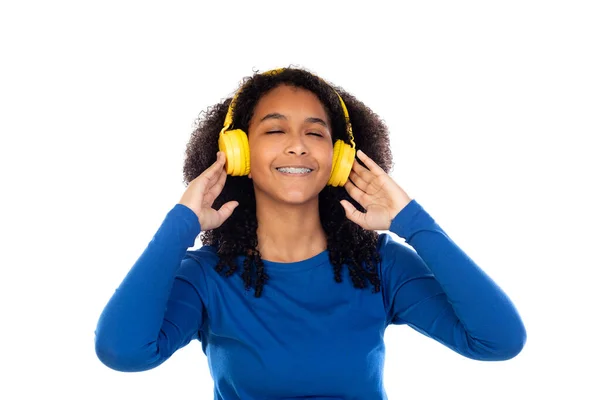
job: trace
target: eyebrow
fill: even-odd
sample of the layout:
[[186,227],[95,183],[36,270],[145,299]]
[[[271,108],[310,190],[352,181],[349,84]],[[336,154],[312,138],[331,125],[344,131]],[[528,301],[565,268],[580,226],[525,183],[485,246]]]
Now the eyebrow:
[[[285,115],[278,113],[270,113],[266,115],[258,122],[261,123],[266,120],[269,119],[287,120],[287,117]],[[314,123],[320,124],[321,125],[326,128],[328,128],[328,126],[326,122],[322,119],[317,117],[309,117],[305,119],[305,122]]]

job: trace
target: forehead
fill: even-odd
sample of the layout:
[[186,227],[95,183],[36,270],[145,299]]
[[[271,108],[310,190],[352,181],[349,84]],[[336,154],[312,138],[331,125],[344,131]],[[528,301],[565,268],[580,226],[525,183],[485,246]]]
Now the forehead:
[[284,114],[303,114],[317,117],[326,118],[327,115],[323,105],[314,93],[306,89],[287,85],[280,85],[263,95],[256,104],[255,111],[252,119],[260,118],[265,114],[273,112],[278,112]]

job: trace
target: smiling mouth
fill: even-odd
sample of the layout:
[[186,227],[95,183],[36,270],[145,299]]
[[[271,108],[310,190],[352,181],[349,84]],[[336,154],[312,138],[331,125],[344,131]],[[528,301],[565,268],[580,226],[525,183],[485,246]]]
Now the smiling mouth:
[[311,173],[313,170],[309,168],[299,168],[287,167],[283,167],[281,168],[276,168],[279,172],[285,175],[292,176],[305,176]]

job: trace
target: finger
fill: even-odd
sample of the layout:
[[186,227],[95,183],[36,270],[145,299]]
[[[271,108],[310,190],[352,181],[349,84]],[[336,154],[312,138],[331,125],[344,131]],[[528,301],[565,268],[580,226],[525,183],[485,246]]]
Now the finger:
[[361,150],[358,150],[357,155],[357,156],[366,166],[369,170],[371,172],[377,176],[382,175],[380,174],[385,174],[387,173]]
[[215,176],[218,177],[216,174],[223,170],[224,170],[225,158],[224,154],[220,150],[217,154],[217,160],[209,167],[199,176],[200,180],[205,180],[203,181],[209,182],[215,179]]
[[209,192],[213,192],[216,191],[220,192],[224,185],[227,177],[226,170],[222,169],[216,172],[213,176],[213,180],[209,181],[209,185],[207,188]]
[[371,173],[368,168],[363,167],[355,158],[352,168],[352,170],[365,179],[370,175],[371,175]]
[[344,209],[346,217],[351,221],[355,223],[364,228],[365,228],[366,214],[359,211],[349,202],[346,200],[341,200],[340,202]]
[[229,218],[231,216],[235,209],[239,204],[237,201],[231,201],[222,205],[218,211],[218,212],[221,222],[223,222]]
[[368,169],[359,164],[359,162],[356,158],[355,160],[351,171],[355,172],[366,184],[370,184],[371,183],[377,179],[377,175]]
[[209,188],[204,197],[204,201],[210,206],[212,206],[212,204],[222,191],[224,187],[227,177],[226,171],[222,170],[219,175],[217,181],[213,183],[209,182]]
[[352,182],[356,186],[360,189],[365,192],[367,192],[367,190],[366,190],[369,185],[369,183],[359,176],[355,171],[351,171],[349,175],[349,178]]
[[347,181],[344,187],[352,198],[358,202],[364,208],[366,208],[366,205],[368,201],[368,194],[356,186],[350,181]]

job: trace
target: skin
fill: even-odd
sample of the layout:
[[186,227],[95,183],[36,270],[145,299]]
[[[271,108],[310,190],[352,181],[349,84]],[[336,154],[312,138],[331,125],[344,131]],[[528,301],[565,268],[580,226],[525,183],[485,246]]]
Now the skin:
[[[262,97],[257,104],[248,131],[251,171],[248,177],[253,180],[256,199],[256,207],[258,226],[257,234],[259,250],[264,260],[283,262],[292,262],[306,259],[318,254],[326,249],[326,236],[320,222],[318,204],[318,194],[326,185],[331,171],[333,152],[333,145],[329,118],[318,98],[309,90],[283,85],[274,89]],[[276,167],[301,165],[309,167],[314,170],[305,176],[289,176],[277,171]]]
[[[250,124],[248,136],[250,149],[251,167],[249,178],[253,180],[256,197],[258,247],[264,260],[280,262],[293,262],[307,259],[320,253],[326,249],[326,236],[320,222],[318,206],[318,194],[326,185],[330,174],[333,154],[333,146],[329,129],[330,123],[322,105],[311,91],[281,85],[263,96],[258,102]],[[412,199],[381,167],[359,149],[355,155],[366,167],[362,166],[355,160],[344,190],[367,211],[361,212],[345,199],[340,202],[348,219],[367,230],[389,230],[392,220]],[[192,181],[184,193],[179,203],[185,205],[195,212],[204,231],[219,227],[234,211],[239,204],[234,200],[225,204],[218,210],[210,208],[226,182],[225,155],[218,151],[216,162]],[[314,170],[306,176],[284,176],[275,168],[293,165],[307,165]],[[277,118],[264,118],[277,113]]]
[[[283,262],[293,262],[308,259],[326,250],[326,236],[319,219],[318,198],[319,192],[325,187],[330,175],[333,155],[333,145],[330,122],[323,106],[313,93],[305,89],[282,85],[263,96],[258,102],[249,125],[248,137],[249,141],[251,171],[248,178],[253,179],[256,201],[258,247],[264,260]],[[368,168],[363,167],[355,160],[348,180],[344,187],[353,199],[366,209],[365,213],[360,212],[347,201],[341,201],[347,217],[365,229],[372,230],[388,230],[392,220],[411,200],[405,191],[369,157],[359,150],[356,155]],[[287,176],[278,171],[276,167],[304,165],[314,170],[305,176]]]

